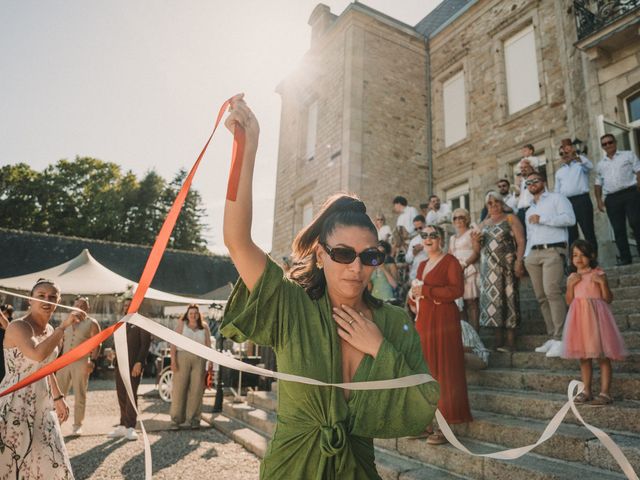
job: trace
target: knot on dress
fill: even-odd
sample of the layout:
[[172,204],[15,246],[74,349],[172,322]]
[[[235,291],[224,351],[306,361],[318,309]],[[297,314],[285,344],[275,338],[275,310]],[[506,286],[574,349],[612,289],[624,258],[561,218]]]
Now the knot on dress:
[[332,457],[343,451],[347,443],[347,434],[343,422],[338,422],[331,426],[321,426],[321,438],[320,445],[322,454],[328,457]]

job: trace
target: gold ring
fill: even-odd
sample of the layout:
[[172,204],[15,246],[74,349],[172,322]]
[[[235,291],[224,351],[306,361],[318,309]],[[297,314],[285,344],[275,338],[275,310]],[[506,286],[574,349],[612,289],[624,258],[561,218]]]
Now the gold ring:
[[354,320],[350,320],[352,321],[348,322],[348,323],[351,327],[352,323],[354,323]]

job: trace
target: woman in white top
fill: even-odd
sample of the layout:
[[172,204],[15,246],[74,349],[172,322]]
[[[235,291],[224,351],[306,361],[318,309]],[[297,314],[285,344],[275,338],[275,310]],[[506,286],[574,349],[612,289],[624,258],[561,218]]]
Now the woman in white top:
[[386,220],[383,214],[380,213],[375,216],[374,223],[378,232],[378,240],[381,241],[390,242],[390,238],[392,234],[391,228],[386,224]]
[[[172,344],[171,349],[171,368],[173,372],[170,416],[172,421],[171,426],[174,430],[181,426],[196,429],[200,428],[200,421],[205,383],[205,372],[206,360],[192,353],[178,348]],[[175,331],[201,344],[211,347],[210,332],[208,326],[203,320],[197,305],[193,304],[188,307],[186,314],[181,317]]]
[[450,238],[449,245],[449,253],[456,257],[460,263],[464,273],[464,292],[463,296],[464,306],[464,317],[473,328],[477,331],[479,330],[479,290],[478,285],[479,281],[478,274],[479,270],[477,265],[480,255],[479,245],[475,245],[471,238],[470,215],[466,209],[459,208],[453,211],[453,224],[457,233]]

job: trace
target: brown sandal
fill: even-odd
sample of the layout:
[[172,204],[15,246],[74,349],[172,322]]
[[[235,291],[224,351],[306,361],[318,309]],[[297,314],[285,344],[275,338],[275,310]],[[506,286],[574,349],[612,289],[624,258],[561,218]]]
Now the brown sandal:
[[576,396],[574,400],[574,404],[580,405],[585,404],[593,400],[591,394],[587,394],[586,392],[582,392]]
[[595,397],[589,404],[591,406],[598,407],[605,406],[609,405],[613,403],[613,399],[607,394],[601,393]]
[[445,437],[441,432],[438,432],[434,433],[428,437],[426,443],[430,445],[440,445],[448,443],[448,441]]

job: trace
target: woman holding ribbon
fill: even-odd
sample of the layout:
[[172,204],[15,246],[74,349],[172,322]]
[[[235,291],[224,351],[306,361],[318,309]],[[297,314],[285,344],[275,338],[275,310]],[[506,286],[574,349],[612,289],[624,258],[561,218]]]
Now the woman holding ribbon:
[[[68,418],[69,409],[59,389],[55,375],[50,375],[0,399],[0,478],[17,478],[26,480],[40,478],[51,480],[74,479],[59,424]],[[7,329],[4,341],[4,354],[6,366],[6,376],[0,384],[1,392],[53,361],[57,356],[65,329],[81,319],[74,311],[55,329],[48,323],[57,306],[50,304],[60,302],[60,290],[51,280],[39,279],[33,287],[30,296],[39,300],[29,300],[30,308],[26,316],[10,323]]]
[[[405,311],[372,298],[367,286],[374,269],[384,261],[384,254],[377,249],[377,231],[360,200],[350,195],[336,195],[328,199],[312,222],[298,234],[293,243],[294,266],[286,278],[279,266],[254,243],[251,236],[252,202],[252,180],[259,133],[258,122],[240,95],[233,99],[231,112],[226,122],[228,129],[243,127],[246,137],[243,162],[236,201],[226,200],[224,219],[224,239],[240,277],[229,300],[221,332],[238,343],[247,339],[275,348],[279,372],[309,377],[327,383],[357,382],[392,379],[428,372],[422,356],[420,341]],[[389,438],[417,434],[433,419],[440,387],[434,382],[403,388],[351,391],[335,387],[280,381],[278,391],[278,417],[276,430],[261,466],[261,479],[380,479],[375,467],[373,437]]]

